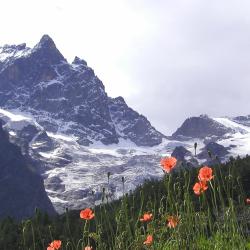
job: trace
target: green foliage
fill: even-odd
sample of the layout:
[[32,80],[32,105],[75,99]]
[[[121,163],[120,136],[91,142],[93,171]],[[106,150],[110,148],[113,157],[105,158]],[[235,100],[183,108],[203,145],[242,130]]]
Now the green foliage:
[[[117,250],[134,249],[237,249],[249,249],[250,207],[245,204],[245,199],[250,196],[250,157],[243,158],[232,159],[226,164],[218,164],[213,167],[214,178],[211,182],[207,191],[200,196],[195,195],[192,188],[197,179],[198,169],[188,168],[178,171],[174,171],[160,180],[149,180],[130,194],[126,194],[119,200],[106,202],[94,208],[95,212],[95,219],[87,222],[79,218],[79,211],[67,211],[63,214],[55,217],[51,217],[37,210],[35,216],[29,220],[17,222],[8,217],[0,222],[0,249],[27,249],[36,250],[45,249],[51,241],[59,238],[62,242],[62,249],[82,249],[89,244],[95,249],[113,249]],[[172,215],[179,216],[178,225],[174,228],[168,228],[167,223],[167,217]],[[146,212],[153,213],[153,221],[146,223],[140,222],[140,218]],[[149,234],[153,235],[154,243],[150,246],[145,246],[143,243]],[[108,181],[112,181],[112,179],[108,177]]]

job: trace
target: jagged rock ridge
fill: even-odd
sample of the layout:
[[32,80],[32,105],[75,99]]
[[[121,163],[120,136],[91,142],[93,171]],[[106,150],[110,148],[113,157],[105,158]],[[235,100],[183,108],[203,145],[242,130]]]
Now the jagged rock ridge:
[[108,97],[103,84],[84,60],[76,57],[72,64],[68,63],[58,49],[53,41],[48,35],[44,35],[38,44],[33,48],[27,48],[25,44],[0,47],[0,107],[10,109],[19,109],[23,111],[29,112],[36,117],[37,121],[49,131],[56,131],[76,135],[82,145],[88,145],[95,141],[100,141],[105,144],[118,143],[119,138],[129,139],[133,142],[140,146],[151,146],[159,144],[164,136],[154,128],[146,118],[127,106],[123,98],[112,98]]

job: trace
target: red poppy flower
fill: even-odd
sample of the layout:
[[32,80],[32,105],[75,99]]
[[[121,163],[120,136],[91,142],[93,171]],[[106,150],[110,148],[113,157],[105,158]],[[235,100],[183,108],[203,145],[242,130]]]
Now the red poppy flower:
[[250,198],[247,198],[246,200],[246,204],[250,205]]
[[58,250],[61,246],[61,241],[59,240],[53,240],[55,241],[51,242],[47,248],[47,250]]
[[148,235],[145,241],[144,242],[145,245],[151,245],[153,242],[153,236],[152,235]]
[[153,214],[151,213],[145,213],[141,219],[139,220],[142,222],[148,222],[152,220],[153,216]]
[[212,180],[215,177],[212,174],[213,171],[211,170],[213,169],[207,166],[202,167],[199,171],[198,178],[199,180],[204,182]]
[[199,195],[206,191],[208,188],[207,183],[202,181],[195,183],[194,187],[193,185],[193,190],[196,195]]
[[160,163],[164,171],[166,171],[168,173],[176,166],[177,160],[175,157],[166,157],[162,159],[161,159]]
[[87,208],[83,210],[80,212],[80,218],[87,220],[89,220],[93,219],[95,215],[94,215],[93,211],[89,208]]
[[93,248],[89,246],[87,246],[83,249],[86,250],[92,250]]
[[168,224],[166,225],[170,228],[175,228],[177,225],[179,221],[179,218],[176,216],[168,216],[167,221],[168,219]]

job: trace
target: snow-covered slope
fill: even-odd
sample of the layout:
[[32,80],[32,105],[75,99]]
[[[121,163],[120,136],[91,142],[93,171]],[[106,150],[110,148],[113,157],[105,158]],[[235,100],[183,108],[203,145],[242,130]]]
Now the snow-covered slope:
[[[193,142],[186,143],[164,139],[162,143],[154,147],[144,146],[138,146],[130,140],[120,138],[118,144],[105,145],[99,141],[95,141],[92,145],[88,146],[81,145],[78,141],[78,138],[63,132],[48,132],[37,122],[35,117],[28,113],[23,113],[19,110],[15,110],[7,111],[0,108],[0,118],[4,124],[3,128],[9,132],[11,140],[23,148],[23,153],[28,155],[33,159],[38,171],[43,176],[47,193],[58,212],[63,212],[65,207],[72,209],[79,209],[84,206],[100,202],[104,186],[109,192],[113,199],[121,196],[123,192],[122,177],[125,177],[125,192],[132,190],[146,179],[151,178],[157,178],[162,177],[163,173],[159,165],[160,158],[164,155],[170,155],[177,145],[182,145],[191,150]],[[107,174],[109,171],[111,174],[109,188],[107,185]]]
[[235,132],[226,138],[222,138],[218,140],[218,143],[230,148],[230,155],[235,157],[236,156],[240,155],[241,156],[245,156],[245,155],[250,153],[250,126],[246,126],[238,123],[234,121],[234,118],[214,118],[216,121],[222,124],[227,127],[232,128]]
[[[231,132],[215,138],[207,136],[204,138],[191,137],[186,140],[164,139],[161,144],[152,147],[146,146],[138,146],[129,139],[120,138],[119,143],[115,144],[106,145],[99,141],[96,141],[89,146],[85,146],[79,143],[77,137],[67,133],[67,130],[62,129],[56,132],[47,131],[40,125],[32,114],[18,110],[7,111],[0,108],[0,118],[4,124],[4,129],[9,132],[11,140],[24,148],[23,152],[29,155],[34,161],[39,172],[43,176],[47,193],[58,212],[63,212],[65,208],[76,209],[89,205],[100,202],[102,195],[103,187],[109,193],[112,199],[117,198],[122,195],[123,191],[122,177],[125,177],[125,192],[132,190],[146,179],[151,178],[160,178],[163,174],[159,162],[162,156],[166,156],[173,155],[183,161],[188,162],[193,166],[210,161],[207,151],[212,151],[213,155],[212,157],[219,156],[221,161],[225,161],[231,156],[244,156],[250,152],[250,127],[239,124],[228,118],[210,118],[217,122],[222,126],[229,127]],[[197,157],[194,156],[194,144],[196,141],[198,145],[197,150]],[[107,175],[109,171],[111,173],[109,187]]]
[[[73,209],[79,209],[85,206],[100,202],[102,195],[103,187],[109,194],[111,199],[117,198],[123,194],[123,188],[122,177],[125,177],[125,192],[132,190],[138,185],[143,183],[145,179],[162,177],[163,173],[159,164],[161,157],[173,154],[178,158],[185,147],[184,157],[180,160],[188,162],[194,166],[200,163],[208,162],[209,158],[207,154],[207,150],[213,151],[214,156],[218,153],[223,152],[220,159],[223,161],[228,159],[232,155],[234,156],[239,155],[243,156],[249,152],[250,148],[250,127],[239,124],[228,118],[213,118],[213,120],[228,128],[233,132],[224,135],[214,141],[209,141],[209,137],[202,138],[190,138],[184,142],[184,140],[164,139],[161,144],[153,147],[145,146],[138,146],[129,139],[119,139],[119,143],[115,144],[106,145],[99,141],[96,141],[89,146],[85,146],[79,143],[77,137],[68,134],[62,130],[59,132],[48,132],[37,122],[35,117],[28,113],[23,113],[19,110],[15,110],[7,111],[0,108],[0,118],[4,123],[4,127],[10,134],[11,140],[17,143],[24,142],[22,145],[30,148],[28,154],[33,158],[37,168],[43,177],[47,193],[58,212],[63,212],[66,207]],[[197,157],[194,157],[194,143],[198,142],[197,153]],[[109,187],[107,172],[111,172]],[[39,136],[42,132],[43,136]]]

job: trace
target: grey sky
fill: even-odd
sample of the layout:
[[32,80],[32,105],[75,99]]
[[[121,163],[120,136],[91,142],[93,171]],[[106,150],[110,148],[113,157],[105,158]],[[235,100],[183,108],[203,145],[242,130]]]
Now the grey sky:
[[250,114],[250,2],[246,0],[235,1],[229,0],[170,0],[143,0],[74,0],[70,1],[62,0],[0,0],[2,10],[0,17],[0,44],[27,42],[28,46],[33,46],[45,32],[50,35],[66,58],[71,61],[75,55],[85,59],[103,82],[109,95],[114,97],[119,95],[124,96],[130,106],[147,117],[156,128],[167,134],[172,133],[187,117],[204,113],[212,116],[237,115]]

